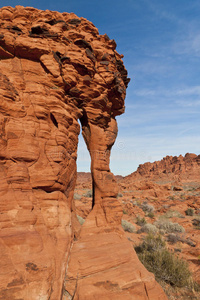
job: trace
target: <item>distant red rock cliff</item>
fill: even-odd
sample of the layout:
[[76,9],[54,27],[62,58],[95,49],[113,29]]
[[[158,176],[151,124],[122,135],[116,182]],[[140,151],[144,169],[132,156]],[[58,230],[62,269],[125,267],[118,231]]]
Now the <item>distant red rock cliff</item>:
[[153,163],[148,162],[140,165],[136,171],[126,177],[127,179],[133,177],[144,177],[148,178],[155,177],[163,177],[169,176],[178,178],[183,179],[187,179],[191,178],[192,179],[199,178],[200,176],[200,155],[193,154],[189,153],[188,152],[185,156],[179,155],[181,156],[167,156],[162,159],[163,160],[153,162]]

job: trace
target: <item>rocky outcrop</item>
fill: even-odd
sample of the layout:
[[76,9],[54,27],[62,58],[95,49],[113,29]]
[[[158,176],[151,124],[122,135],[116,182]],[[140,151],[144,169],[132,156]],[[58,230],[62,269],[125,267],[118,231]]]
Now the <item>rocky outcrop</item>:
[[[0,9],[0,134],[0,170],[1,174],[0,197],[1,212],[0,217],[0,299],[20,300],[97,299],[167,299],[152,274],[146,271],[139,261],[120,226],[122,210],[116,198],[117,186],[113,175],[109,169],[110,150],[115,140],[117,132],[116,116],[124,112],[124,98],[129,80],[120,55],[115,50],[117,44],[106,35],[101,36],[92,23],[73,14],[45,11],[17,6],[16,8],[6,7]],[[76,161],[78,138],[80,127],[77,119],[80,120],[85,141],[91,156],[91,167],[93,182],[93,209],[80,232],[73,201],[73,193],[76,180]]]
[[139,165],[138,170],[133,173],[129,175],[126,177],[127,179],[132,177],[153,178],[151,177],[163,178],[171,176],[175,179],[195,179],[195,176],[199,181],[200,169],[200,155],[192,154],[193,153],[188,153],[184,155],[186,156],[179,155],[178,157],[176,156],[167,156],[162,159],[162,160],[151,163],[149,162]]

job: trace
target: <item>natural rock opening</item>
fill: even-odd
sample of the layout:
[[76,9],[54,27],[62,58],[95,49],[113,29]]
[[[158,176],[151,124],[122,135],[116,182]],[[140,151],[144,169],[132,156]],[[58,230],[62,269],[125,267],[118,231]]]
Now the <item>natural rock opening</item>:
[[[82,127],[82,134],[84,138],[86,144],[91,158],[91,169],[93,193],[92,209],[95,205],[100,208],[101,208],[105,215],[106,222],[114,222],[114,220],[111,220],[111,215],[109,212],[109,203],[115,203],[115,207],[119,206],[117,198],[118,189],[115,180],[114,175],[110,171],[109,165],[110,161],[110,154],[111,148],[115,141],[117,134],[117,126],[116,121],[113,117],[105,128],[100,127],[89,122],[87,116],[81,117]],[[121,223],[121,215],[117,216],[117,213],[115,216],[117,222]]]

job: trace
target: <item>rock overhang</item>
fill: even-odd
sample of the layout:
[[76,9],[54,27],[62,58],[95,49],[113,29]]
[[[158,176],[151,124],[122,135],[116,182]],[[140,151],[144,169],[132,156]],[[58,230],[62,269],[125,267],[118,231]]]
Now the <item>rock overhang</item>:
[[[115,296],[130,300],[131,295],[136,295],[135,282],[139,282],[140,289],[145,298],[149,289],[153,300],[159,299],[155,292],[156,288],[160,291],[162,299],[166,299],[164,293],[156,283],[153,276],[142,267],[127,241],[120,226],[122,213],[122,209],[117,199],[117,187],[114,176],[109,169],[110,150],[117,136],[117,125],[115,117],[124,112],[124,101],[129,80],[120,55],[116,51],[116,43],[106,35],[99,35],[98,31],[92,23],[71,13],[60,13],[47,10],[43,11],[29,7],[15,6],[0,8],[0,139],[1,216],[0,250],[3,255],[1,261],[0,298],[33,300],[48,299],[70,299],[69,290],[76,299],[89,299],[87,295],[91,288],[90,299]],[[76,179],[76,164],[78,137],[80,130],[78,118],[81,122],[84,138],[91,156],[91,167],[94,189],[93,210],[79,233],[73,199],[73,195]],[[103,281],[105,270],[109,277],[115,267],[114,283],[108,284],[108,291],[99,287],[98,280]],[[102,253],[109,265],[103,265],[96,254],[98,250],[98,233],[101,237]],[[93,271],[92,265],[96,265],[97,277],[88,282],[86,276]],[[120,242],[128,249],[130,256],[121,250]],[[83,247],[82,256],[77,255],[76,249]],[[109,255],[111,250],[117,253],[114,259]],[[80,242],[73,239],[79,235]],[[80,272],[84,278],[79,278]],[[74,249],[70,248],[74,242]],[[127,292],[127,283],[130,288]],[[113,290],[116,286],[121,288]],[[84,260],[87,255],[88,261]],[[70,255],[72,264],[69,260]]]

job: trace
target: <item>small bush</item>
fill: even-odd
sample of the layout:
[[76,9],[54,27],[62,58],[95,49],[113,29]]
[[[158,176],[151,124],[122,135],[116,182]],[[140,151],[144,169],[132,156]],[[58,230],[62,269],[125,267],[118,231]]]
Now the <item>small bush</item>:
[[139,214],[136,219],[136,224],[140,226],[142,226],[147,223],[145,218],[144,217],[140,217]]
[[191,187],[190,189],[189,187],[187,191],[195,191],[197,189],[195,187]]
[[125,220],[123,220],[122,219],[121,224],[125,232],[126,231],[132,233],[135,231],[135,226],[129,222]]
[[123,214],[128,214],[128,213],[124,208],[123,210]]
[[154,207],[146,202],[143,202],[141,207],[144,212],[149,212],[147,213],[152,212],[154,211]]
[[77,194],[79,193],[74,193],[74,200],[80,200],[81,199],[81,195]]
[[147,215],[147,217],[152,218],[154,218],[154,213],[153,212],[149,212]]
[[152,234],[148,234],[150,235],[146,236],[142,244],[141,244],[135,248],[139,258],[144,265],[148,270],[148,271],[153,272],[155,276],[158,281],[163,281],[173,286],[182,287],[191,287],[191,283],[192,281],[190,272],[188,266],[187,262],[183,260],[178,258],[175,254],[171,252],[167,249],[163,240],[161,236],[155,236]]
[[138,232],[138,233],[143,232],[155,234],[158,233],[158,229],[155,225],[148,223],[143,226],[142,227]]
[[118,193],[117,198],[123,197],[123,194],[122,193]]
[[87,192],[82,195],[85,197],[91,198],[93,194],[92,191],[93,190],[88,190]]
[[135,247],[137,254],[143,253],[145,251],[143,250],[152,252],[157,251],[158,251],[164,247],[166,246],[165,242],[161,236],[159,235],[148,234],[144,239],[144,240],[140,245]]
[[180,239],[179,235],[173,233],[169,233],[167,237],[167,241],[173,244],[178,243],[176,242],[180,241]]
[[185,212],[186,215],[189,216],[193,216],[194,214],[194,209],[190,208],[188,208]]
[[200,229],[200,216],[196,216],[198,217],[194,217],[196,218],[192,220],[192,223],[195,228],[196,229]]
[[184,216],[178,211],[169,210],[169,212],[168,210],[164,216],[167,218],[174,218],[172,217],[184,218]]
[[155,226],[161,230],[165,230],[163,231],[169,233],[176,232],[184,232],[185,230],[182,226],[177,223],[174,223],[168,220],[162,219],[159,220],[154,223]]
[[188,238],[184,240],[185,243],[192,247],[195,247],[196,245],[195,241],[194,243],[190,238]]
[[177,243],[179,241],[183,243],[185,243],[192,247],[195,247],[196,245],[195,241],[194,243],[190,238],[185,238],[182,236],[177,235],[179,234],[170,233],[169,235],[168,233],[167,240],[167,241],[173,244]]
[[80,224],[83,225],[85,221],[81,216],[77,215],[77,218]]
[[141,206],[141,201],[138,199],[137,198],[133,204],[137,206]]

